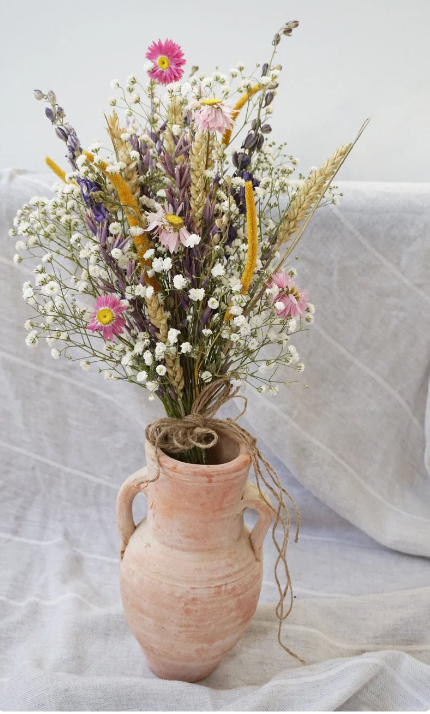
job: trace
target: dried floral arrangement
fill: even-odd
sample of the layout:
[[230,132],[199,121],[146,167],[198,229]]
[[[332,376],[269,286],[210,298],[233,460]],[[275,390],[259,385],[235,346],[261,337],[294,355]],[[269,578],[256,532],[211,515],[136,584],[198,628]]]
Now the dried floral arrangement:
[[[67,174],[48,157],[46,162],[58,176],[53,198],[35,197],[17,213],[11,235],[17,237],[15,262],[38,257],[34,280],[23,284],[23,297],[35,313],[26,323],[28,346],[35,347],[41,338],[49,344],[53,358],[78,359],[83,370],[94,367],[108,379],[121,379],[144,387],[150,399],[160,398],[169,417],[185,418],[205,384],[229,378],[235,387],[245,384],[275,396],[283,382],[279,367],[289,367],[295,375],[305,369],[290,339],[314,321],[314,308],[304,288],[296,283],[296,269],[289,260],[316,207],[339,201],[331,182],[354,145],[340,146],[323,166],[292,179],[299,161],[270,139],[272,118],[282,67],[274,61],[282,35],[291,35],[298,22],[288,22],[274,37],[271,58],[248,75],[242,61],[226,75],[217,70],[208,76],[194,65],[184,82],[185,59],[179,46],[170,40],[154,42],[147,50],[146,83],[131,74],[123,88],[116,79],[110,85],[117,93],[109,105],[123,108],[126,116],[120,120],[115,107],[106,120],[111,147],[105,150],[97,140],[85,151],[53,92],[34,91],[36,99],[48,103],[44,112],[65,145],[71,169]],[[205,450],[194,447],[180,457],[195,463],[205,463]]]

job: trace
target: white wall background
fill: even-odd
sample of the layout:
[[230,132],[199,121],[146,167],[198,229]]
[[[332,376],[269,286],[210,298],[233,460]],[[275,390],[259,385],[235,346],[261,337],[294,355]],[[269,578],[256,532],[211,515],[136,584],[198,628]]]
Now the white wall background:
[[277,59],[284,67],[280,92],[275,102],[274,139],[287,139],[291,152],[301,158],[303,168],[322,163],[338,144],[349,142],[367,116],[373,117],[370,125],[342,171],[341,179],[388,181],[430,181],[430,0],[277,0],[276,4],[262,0],[151,0],[0,0],[1,131],[0,166],[42,170],[46,153],[64,165],[62,143],[57,140],[44,113],[44,106],[33,99],[32,88],[53,89],[84,145],[104,135],[104,117],[112,76],[124,81],[130,72],[142,76],[146,48],[153,39],[170,37],[181,44],[188,61],[210,73],[217,63],[223,72],[242,59],[250,69],[257,61],[264,62],[270,53],[273,34],[284,21],[297,18],[301,24],[291,38],[283,38]]

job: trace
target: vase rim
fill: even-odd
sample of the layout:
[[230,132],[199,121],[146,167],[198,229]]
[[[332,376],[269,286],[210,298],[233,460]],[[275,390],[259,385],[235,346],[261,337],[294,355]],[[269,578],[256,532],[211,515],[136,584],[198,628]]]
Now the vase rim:
[[[238,454],[231,460],[224,463],[214,464],[193,464],[180,461],[170,456],[165,452],[160,450],[159,460],[161,469],[166,473],[172,474],[176,477],[186,480],[191,480],[196,477],[202,476],[211,478],[211,482],[215,481],[231,479],[235,478],[243,469],[249,467],[251,461],[251,457],[245,444],[240,440],[229,434],[227,430],[217,429],[220,439],[225,438],[236,443],[239,449]],[[155,460],[155,448],[151,443],[146,440],[146,448]]]

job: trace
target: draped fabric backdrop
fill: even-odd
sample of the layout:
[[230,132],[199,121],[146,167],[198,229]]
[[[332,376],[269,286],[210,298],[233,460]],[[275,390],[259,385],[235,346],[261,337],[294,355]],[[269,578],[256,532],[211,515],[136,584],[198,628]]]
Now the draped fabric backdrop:
[[[430,355],[430,184],[344,184],[345,200],[340,208],[319,210],[299,249],[298,284],[307,288],[316,308],[316,324],[293,340],[306,366],[299,383],[283,390],[277,398],[252,395],[243,425],[257,435],[261,447],[300,506],[303,526],[298,545],[289,545],[289,560],[295,592],[295,607],[284,628],[285,643],[309,662],[301,667],[277,645],[273,572],[274,550],[269,537],[265,546],[265,574],[261,601],[249,631],[210,677],[198,684],[164,682],[151,674],[123,618],[118,585],[118,542],[115,523],[115,497],[123,479],[143,465],[143,429],[147,422],[161,415],[160,405],[148,402],[146,390],[108,381],[63,359],[54,363],[45,344],[31,351],[25,346],[23,324],[30,312],[21,297],[21,284],[30,277],[28,263],[13,266],[14,241],[6,235],[17,207],[34,195],[48,195],[53,178],[11,169],[1,173],[1,237],[2,339],[0,345],[1,412],[0,579],[0,710],[428,710],[430,706],[430,499],[427,403]],[[136,518],[145,512],[144,496],[137,497]]]

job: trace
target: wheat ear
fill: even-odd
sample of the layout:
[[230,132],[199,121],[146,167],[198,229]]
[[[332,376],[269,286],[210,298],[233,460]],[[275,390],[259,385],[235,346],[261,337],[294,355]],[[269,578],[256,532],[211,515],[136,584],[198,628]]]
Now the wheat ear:
[[284,243],[288,242],[293,234],[297,232],[299,225],[305,218],[309,210],[311,209],[315,202],[321,200],[321,194],[325,187],[330,181],[351,148],[353,144],[349,144],[345,146],[341,145],[334,153],[324,164],[321,168],[314,170],[311,175],[298,190],[292,201],[288,210],[283,218],[279,228],[276,246],[277,248]]
[[214,145],[213,135],[209,132],[196,132],[192,145],[190,155],[191,178],[190,199],[191,209],[196,230],[200,231],[202,224],[203,214],[207,196],[207,178],[205,174],[206,170],[211,169],[214,165],[213,151]]
[[118,116],[114,110],[113,112],[107,119],[109,133],[118,159],[126,164],[124,171],[124,178],[137,202],[140,196],[139,176],[134,161],[130,155],[127,143],[121,138],[121,134],[126,131],[120,128]]
[[[167,115],[167,126],[166,130],[163,134],[165,148],[172,157],[175,156],[176,145],[172,133],[172,128],[174,125],[182,127],[184,123],[182,113],[182,108],[180,102],[176,96],[174,96],[168,108]],[[186,157],[182,154],[176,158],[176,162],[178,165],[183,163]]]
[[[167,314],[155,293],[151,298],[147,298],[146,303],[148,315],[151,322],[158,330],[157,337],[162,343],[167,344],[168,340]],[[184,387],[184,377],[179,355],[173,357],[165,353],[164,356],[167,372],[175,388],[177,394],[181,397]]]

